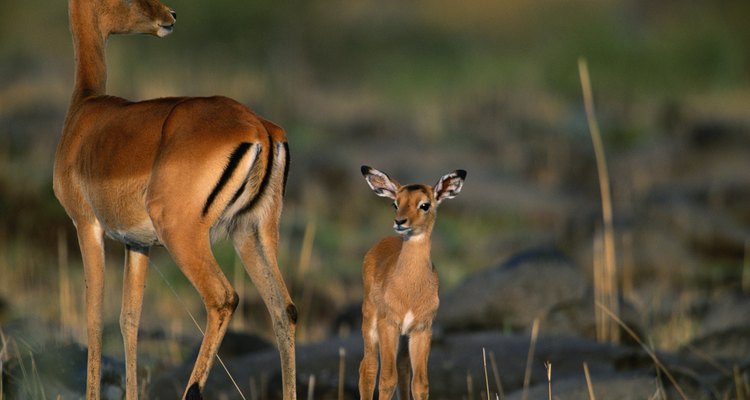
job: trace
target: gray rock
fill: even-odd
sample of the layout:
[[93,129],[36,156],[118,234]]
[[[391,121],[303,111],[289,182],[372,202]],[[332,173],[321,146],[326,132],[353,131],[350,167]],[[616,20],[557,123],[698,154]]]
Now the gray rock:
[[[576,336],[596,340],[595,301],[590,294],[579,299],[575,299],[559,303],[550,308],[540,319],[540,334],[550,335]],[[632,304],[620,297],[619,306],[619,317],[627,327],[643,337],[643,324],[639,314]],[[620,326],[620,336],[623,343],[636,344],[635,340]]]
[[750,296],[739,293],[719,293],[708,303],[708,307],[704,314],[705,316],[700,323],[699,336],[705,336],[717,332],[723,332],[738,327],[750,329]]
[[680,353],[694,355],[698,353],[714,359],[721,359],[750,364],[750,325],[727,328],[727,329],[711,333],[694,339],[680,350]]
[[560,303],[581,298],[589,285],[582,273],[564,254],[554,249],[532,249],[515,255],[501,265],[478,273],[470,277],[442,296],[436,322],[449,331],[462,330],[507,329],[515,330],[527,328],[535,318],[544,315],[554,306]]
[[[86,380],[87,352],[85,348],[77,344],[49,344],[36,348],[32,351],[20,353],[20,357],[11,359],[5,367],[3,379],[4,394],[10,399],[59,398],[64,400],[71,399],[79,399],[85,396]],[[112,400],[121,399],[124,392],[124,384],[125,376],[123,363],[114,360],[103,356],[102,363],[102,398]]]

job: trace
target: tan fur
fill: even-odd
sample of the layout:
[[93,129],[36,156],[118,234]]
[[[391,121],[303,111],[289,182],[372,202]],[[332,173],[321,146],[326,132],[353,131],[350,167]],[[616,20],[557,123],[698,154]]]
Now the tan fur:
[[56,195],[77,228],[85,271],[88,344],[87,399],[99,399],[102,327],[102,301],[104,294],[104,234],[127,244],[122,310],[120,322],[125,344],[126,368],[126,398],[137,399],[136,348],[149,246],[163,244],[202,297],[208,316],[204,339],[183,396],[200,397],[216,353],[239,298],[211,254],[211,231],[228,233],[270,311],[282,361],[284,399],[296,399],[294,340],[296,312],[277,266],[278,227],[288,158],[285,131],[233,100],[223,97],[195,98],[166,98],[134,102],[105,95],[106,75],[104,47],[110,33],[141,33],[163,36],[171,32],[177,14],[156,0],[69,0],[69,10],[76,60],[75,85],[55,159],[53,184]]
[[[378,354],[380,363],[379,399],[391,399],[398,383],[400,399],[408,399],[410,386],[415,399],[427,399],[429,390],[427,368],[432,330],[432,322],[439,306],[438,289],[438,278],[430,257],[431,244],[430,239],[435,220],[437,207],[444,198],[451,198],[459,192],[465,175],[464,171],[457,171],[441,179],[436,187],[421,185],[402,186],[381,172],[368,167],[362,167],[362,171],[376,194],[393,199],[397,209],[394,227],[399,235],[385,238],[370,249],[364,258],[363,267],[364,296],[362,309],[363,315],[362,327],[364,343],[364,355],[360,365],[359,387],[361,399],[372,399],[378,367]],[[397,355],[399,335],[407,335],[409,339],[408,346],[404,344]],[[430,204],[427,210],[419,209],[423,204]]]

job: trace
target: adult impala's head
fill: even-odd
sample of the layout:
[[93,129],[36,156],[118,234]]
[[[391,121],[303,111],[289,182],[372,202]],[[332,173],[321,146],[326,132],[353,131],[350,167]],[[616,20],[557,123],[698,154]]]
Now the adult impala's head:
[[110,34],[148,34],[163,37],[171,33],[176,20],[176,12],[157,0],[70,0],[71,18],[93,18],[100,31],[99,33],[105,37]]
[[416,237],[426,233],[430,233],[434,224],[437,208],[443,200],[455,197],[461,191],[467,172],[463,170],[457,170],[445,175],[433,186],[418,184],[402,185],[384,173],[368,166],[362,166],[361,171],[372,190],[379,196],[392,199],[396,214],[393,227],[397,234],[405,238]]

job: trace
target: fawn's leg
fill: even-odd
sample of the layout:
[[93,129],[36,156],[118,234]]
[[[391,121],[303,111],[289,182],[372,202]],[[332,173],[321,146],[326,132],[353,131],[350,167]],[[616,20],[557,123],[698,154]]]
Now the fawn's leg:
[[363,311],[362,332],[364,344],[364,353],[359,370],[359,391],[361,400],[372,400],[374,392],[375,382],[378,370],[378,339],[377,320],[375,314],[375,308],[373,304],[367,300],[367,296],[365,296],[362,309]]
[[398,386],[399,400],[410,400],[411,369],[409,347],[409,338],[406,336],[401,336],[399,341],[397,358]]
[[383,318],[379,318],[378,323],[378,329],[380,356],[379,400],[391,400],[397,383],[397,377],[396,356],[399,333],[398,327]]
[[412,393],[415,400],[426,400],[429,396],[428,369],[428,362],[432,332],[428,329],[421,331],[412,333],[409,343],[411,359],[411,363],[413,372],[412,387]]

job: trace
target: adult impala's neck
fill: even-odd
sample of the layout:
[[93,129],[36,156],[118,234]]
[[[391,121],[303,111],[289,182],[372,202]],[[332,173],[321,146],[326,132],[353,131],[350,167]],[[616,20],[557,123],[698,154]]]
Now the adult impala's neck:
[[73,39],[75,58],[75,84],[71,101],[71,107],[88,97],[106,94],[106,75],[105,46],[108,34],[100,25],[98,16],[92,5],[92,1],[70,0],[69,5],[69,13],[70,27]]

